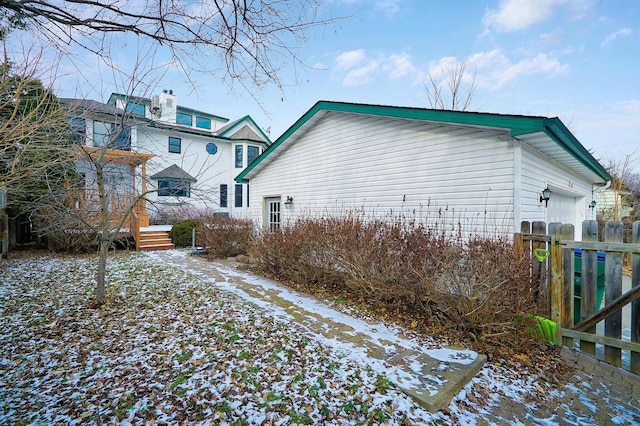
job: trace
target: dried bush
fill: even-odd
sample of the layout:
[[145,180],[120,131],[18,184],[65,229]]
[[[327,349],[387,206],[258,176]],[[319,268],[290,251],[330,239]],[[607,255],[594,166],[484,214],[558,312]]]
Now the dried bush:
[[250,220],[238,219],[234,219],[213,214],[201,216],[200,221],[205,225],[197,230],[196,239],[196,244],[202,247],[206,248],[208,258],[213,259],[225,258],[242,254],[246,255],[248,246],[253,235],[253,224]]
[[481,344],[502,344],[512,338],[523,339],[522,331],[529,327],[521,319],[529,313],[537,313],[529,283],[530,264],[528,259],[518,257],[507,239],[470,234],[463,237],[459,222],[451,221],[451,215],[440,214],[438,220],[428,226],[403,217],[377,219],[350,212],[343,217],[299,220],[279,230],[265,232],[252,243],[250,253],[258,270],[310,292],[322,293],[363,303],[380,312],[385,312],[402,321],[456,331]]

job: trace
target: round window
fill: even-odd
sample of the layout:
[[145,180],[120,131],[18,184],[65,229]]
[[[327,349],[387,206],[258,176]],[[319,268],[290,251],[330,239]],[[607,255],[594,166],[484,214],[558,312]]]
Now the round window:
[[213,143],[208,143],[206,146],[206,150],[209,154],[213,155],[217,153],[217,146]]

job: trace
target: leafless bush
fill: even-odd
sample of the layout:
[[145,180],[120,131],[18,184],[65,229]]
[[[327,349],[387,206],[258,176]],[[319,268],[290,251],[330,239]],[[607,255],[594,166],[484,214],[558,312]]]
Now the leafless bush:
[[473,235],[462,236],[460,224],[444,222],[452,218],[442,214],[436,223],[427,225],[401,217],[393,219],[370,219],[358,214],[348,214],[340,218],[306,219],[300,220],[280,230],[266,232],[251,245],[250,253],[260,271],[305,289],[365,303],[382,312],[393,313],[402,320],[418,320],[423,324],[460,332],[474,340],[483,341],[507,338],[526,326],[519,319],[536,310],[528,282],[530,267],[529,260],[516,256],[511,243],[502,238]]

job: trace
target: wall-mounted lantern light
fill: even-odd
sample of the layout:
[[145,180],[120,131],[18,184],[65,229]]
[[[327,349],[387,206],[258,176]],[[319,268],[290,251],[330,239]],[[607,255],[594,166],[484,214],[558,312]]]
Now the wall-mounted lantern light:
[[547,186],[542,192],[540,196],[540,200],[541,204],[544,200],[546,208],[548,206],[548,202],[552,191]]
[[286,200],[284,204],[287,205],[292,205],[293,203],[293,198],[291,196],[288,196],[287,195]]
[[592,200],[590,204],[589,203],[589,208],[591,209],[595,209],[596,205],[597,204],[595,200]]

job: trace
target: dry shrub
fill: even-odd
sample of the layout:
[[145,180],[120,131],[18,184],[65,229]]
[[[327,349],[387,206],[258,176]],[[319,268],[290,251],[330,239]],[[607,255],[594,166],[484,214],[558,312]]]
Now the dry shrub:
[[279,230],[267,231],[254,240],[249,252],[258,270],[310,292],[318,292],[363,303],[402,321],[438,327],[442,330],[455,331],[482,345],[510,345],[513,338],[526,339],[528,325],[520,319],[531,313],[537,313],[529,284],[530,262],[516,255],[510,242],[503,239],[470,234],[463,238],[458,224],[446,223],[444,214],[435,224],[427,226],[401,217],[392,220],[368,218],[361,214],[350,213],[341,218],[301,219]]
[[228,218],[214,214],[199,217],[199,219],[205,225],[197,229],[196,240],[196,244],[207,249],[207,258],[214,259],[224,258],[243,254],[247,255],[247,249],[253,234],[253,223],[249,220]]

